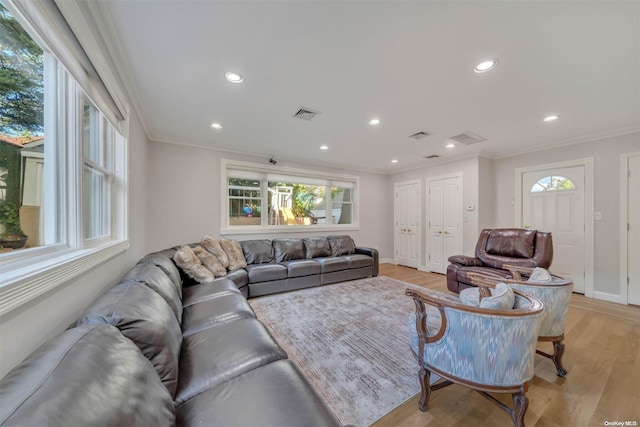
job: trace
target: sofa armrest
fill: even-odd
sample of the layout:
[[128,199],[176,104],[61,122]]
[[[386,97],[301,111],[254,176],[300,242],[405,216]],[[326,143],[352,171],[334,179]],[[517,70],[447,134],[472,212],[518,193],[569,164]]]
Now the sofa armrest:
[[455,255],[448,258],[448,262],[458,264],[465,266],[472,266],[479,267],[483,266],[483,265],[482,261],[476,258],[463,255]]
[[379,266],[379,254],[378,250],[374,248],[360,247],[356,247],[355,253],[370,256],[373,258],[373,262],[372,275],[374,277],[378,276]]

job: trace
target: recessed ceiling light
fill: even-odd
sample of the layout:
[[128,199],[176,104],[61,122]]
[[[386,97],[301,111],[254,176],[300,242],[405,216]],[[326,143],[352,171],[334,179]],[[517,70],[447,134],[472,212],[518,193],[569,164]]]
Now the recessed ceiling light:
[[212,123],[211,126],[212,128],[217,129],[222,129],[222,125],[218,123]]
[[545,122],[549,122],[557,120],[560,117],[557,115],[549,115],[542,120]]
[[397,159],[393,159],[392,161],[391,159],[391,163],[398,163],[398,160]]
[[326,145],[321,145],[320,148],[322,150],[327,150],[330,148]]
[[244,81],[244,77],[239,74],[232,72],[226,72],[225,75],[226,80],[232,83],[241,83]]
[[489,71],[495,67],[497,65],[498,61],[497,59],[493,59],[491,60],[483,61],[474,68],[474,72],[477,73],[483,73]]
[[448,143],[446,146],[446,148],[450,149],[455,148],[455,144],[453,143]]
[[380,120],[375,118],[373,120],[372,118],[369,122],[370,125],[378,125],[380,122]]

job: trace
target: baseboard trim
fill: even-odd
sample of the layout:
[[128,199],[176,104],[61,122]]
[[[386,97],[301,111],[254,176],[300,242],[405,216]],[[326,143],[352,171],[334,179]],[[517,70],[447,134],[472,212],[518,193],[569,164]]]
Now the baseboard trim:
[[397,265],[396,260],[394,259],[386,258],[379,259],[379,264],[386,263]]
[[620,304],[627,305],[627,301],[624,301],[621,295],[613,294],[604,292],[594,291],[594,299],[611,302]]

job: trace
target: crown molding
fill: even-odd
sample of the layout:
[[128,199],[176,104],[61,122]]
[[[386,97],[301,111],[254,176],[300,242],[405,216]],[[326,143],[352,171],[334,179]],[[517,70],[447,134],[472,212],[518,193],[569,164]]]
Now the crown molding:
[[559,140],[543,145],[530,148],[515,150],[503,153],[486,156],[492,159],[500,159],[512,157],[519,155],[532,153],[557,148],[578,144],[609,138],[631,134],[640,132],[640,125],[634,125],[628,127],[613,129],[575,137]]

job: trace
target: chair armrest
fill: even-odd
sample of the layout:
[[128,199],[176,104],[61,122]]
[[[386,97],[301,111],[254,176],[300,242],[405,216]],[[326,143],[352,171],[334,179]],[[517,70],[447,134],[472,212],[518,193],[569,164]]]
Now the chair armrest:
[[[405,294],[413,299],[415,305],[416,315],[416,329],[420,343],[419,344],[419,354],[422,354],[425,343],[429,343],[437,341],[442,338],[446,330],[447,322],[444,306],[440,303],[438,298],[434,298],[412,289],[406,289]],[[426,303],[435,307],[439,310],[441,318],[440,328],[436,334],[432,336],[427,336],[427,315],[425,307],[424,303]]]
[[483,266],[482,261],[476,258],[463,255],[455,255],[449,257],[448,260],[451,263],[459,264],[465,266],[472,266],[479,267]]

